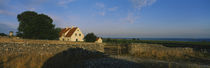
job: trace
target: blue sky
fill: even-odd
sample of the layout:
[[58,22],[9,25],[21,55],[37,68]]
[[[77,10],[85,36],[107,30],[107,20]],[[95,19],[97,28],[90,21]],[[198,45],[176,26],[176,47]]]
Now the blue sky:
[[73,25],[78,27],[86,34],[93,31],[96,35],[104,37],[127,37],[150,38],[210,38],[210,0],[0,0],[0,33],[7,33],[10,31],[17,31],[18,23],[16,16],[22,12],[27,11],[35,11],[39,13],[43,13],[49,16],[54,20],[53,24],[57,27],[70,27]]

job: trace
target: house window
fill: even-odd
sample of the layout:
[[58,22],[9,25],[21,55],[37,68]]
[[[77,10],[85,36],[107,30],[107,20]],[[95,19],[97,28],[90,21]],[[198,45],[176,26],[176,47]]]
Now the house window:
[[77,33],[75,33],[75,36],[77,36]]
[[81,36],[81,34],[78,35]]

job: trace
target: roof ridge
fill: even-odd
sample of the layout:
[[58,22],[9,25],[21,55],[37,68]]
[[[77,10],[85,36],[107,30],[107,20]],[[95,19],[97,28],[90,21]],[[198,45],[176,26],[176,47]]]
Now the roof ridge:
[[78,27],[73,27],[75,28],[71,28],[67,34],[66,37],[71,37]]

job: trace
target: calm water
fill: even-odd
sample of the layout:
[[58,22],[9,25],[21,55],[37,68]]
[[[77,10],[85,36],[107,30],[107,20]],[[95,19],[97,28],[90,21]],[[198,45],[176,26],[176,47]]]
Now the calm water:
[[140,38],[140,40],[157,40],[170,41],[192,41],[194,42],[199,41],[197,42],[202,41],[206,41],[210,42],[210,38]]
[[[141,40],[152,40],[165,41],[187,41],[198,42],[207,41],[205,42],[210,42],[210,38],[138,38]],[[113,38],[116,39],[134,39],[132,38]],[[136,37],[136,39],[137,39],[137,38]]]

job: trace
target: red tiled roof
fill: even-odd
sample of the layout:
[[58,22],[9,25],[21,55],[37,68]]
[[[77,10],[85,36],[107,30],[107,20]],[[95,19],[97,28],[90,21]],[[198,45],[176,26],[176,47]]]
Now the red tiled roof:
[[72,28],[67,34],[66,37],[71,37],[75,31],[76,31],[77,27]]
[[99,37],[97,37],[96,40],[97,42],[99,39]]
[[59,34],[60,38],[62,35],[63,34],[67,32],[67,31],[71,29],[72,28],[64,28],[64,30],[63,28]]

